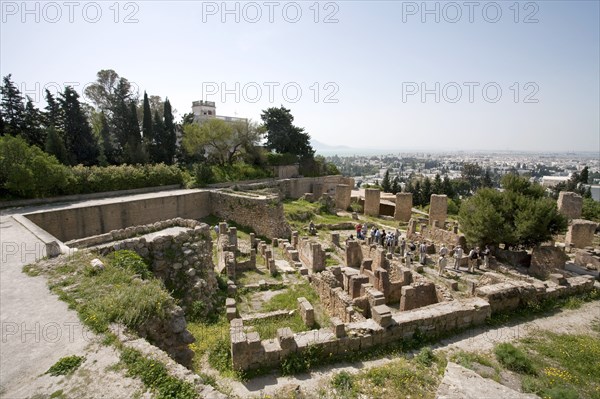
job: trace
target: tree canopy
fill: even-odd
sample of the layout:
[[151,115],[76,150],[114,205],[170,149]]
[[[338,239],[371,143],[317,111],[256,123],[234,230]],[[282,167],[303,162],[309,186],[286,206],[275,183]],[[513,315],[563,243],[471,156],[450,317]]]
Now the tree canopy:
[[551,239],[552,235],[562,232],[567,228],[566,219],[558,212],[555,200],[546,197],[543,187],[516,175],[509,174],[502,178],[503,192],[488,188],[481,188],[470,198],[463,202],[459,214],[460,225],[469,243],[481,245],[502,243],[508,246],[518,246],[531,247]]
[[288,153],[296,155],[301,158],[312,158],[315,152],[310,143],[310,135],[303,130],[305,129],[292,124],[294,118],[289,110],[281,106],[280,108],[272,107],[264,110],[261,116],[267,136],[266,146],[269,150],[273,150],[278,153]]

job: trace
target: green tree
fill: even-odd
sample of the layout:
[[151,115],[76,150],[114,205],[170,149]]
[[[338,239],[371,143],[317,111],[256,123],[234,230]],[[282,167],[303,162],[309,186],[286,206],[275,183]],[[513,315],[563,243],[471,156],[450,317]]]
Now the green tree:
[[426,177],[423,182],[422,184],[421,193],[421,199],[422,205],[428,205],[430,202],[432,193],[432,185],[431,181],[429,177]]
[[0,135],[11,135],[15,136],[21,132],[23,127],[25,109],[23,103],[23,98],[20,92],[11,79],[12,74],[9,74],[3,78],[3,83],[0,87],[0,94],[2,98],[0,105],[0,112],[2,115],[2,130],[0,131]]
[[65,165],[69,165],[69,154],[65,146],[63,139],[61,135],[53,125],[50,125],[46,130],[46,139],[44,148],[47,153],[51,155],[55,156],[58,161]]
[[384,192],[391,192],[391,183],[389,174],[389,170],[386,170],[384,177],[381,184],[382,188]]
[[459,215],[460,224],[469,243],[478,245],[503,243],[509,246],[521,245],[526,247],[530,247],[551,239],[552,235],[566,230],[566,219],[558,212],[555,200],[545,197],[543,187],[529,182],[527,179],[514,175],[505,175],[502,180],[503,193],[487,187],[480,189],[470,198],[461,205]]
[[142,128],[143,140],[151,162],[156,163],[156,150],[155,146],[156,144],[153,129],[152,113],[147,93],[144,91],[143,106],[143,117]]
[[279,153],[288,153],[296,155],[302,158],[312,158],[314,154],[314,150],[310,144],[310,138],[309,134],[304,132],[304,129],[293,125],[294,118],[289,110],[282,106],[278,108],[273,107],[263,111],[261,116],[267,136],[266,147]]
[[446,194],[448,198],[455,198],[455,192],[452,184],[451,181],[447,175],[445,175],[442,182],[442,194]]
[[586,165],[582,170],[579,177],[579,181],[583,184],[588,184],[589,174],[589,169]]
[[443,183],[440,174],[436,174],[432,185],[432,190],[433,194],[444,194]]
[[461,175],[462,179],[468,182],[470,192],[473,193],[481,186],[481,183],[483,172],[482,168],[476,163],[465,163],[462,168]]
[[34,106],[30,97],[27,97],[27,102],[25,108],[23,119],[23,124],[21,134],[23,137],[29,144],[38,146],[39,148],[43,149],[46,141],[46,131],[42,128],[43,118],[41,112]]
[[70,162],[73,165],[77,164],[90,165],[95,164],[99,153],[97,144],[93,136],[91,128],[79,101],[79,96],[75,90],[70,86],[66,86],[64,92],[59,99],[64,117],[64,136],[65,146],[69,154]]
[[587,197],[583,199],[582,218],[591,221],[600,222],[600,202],[594,200],[594,199]]
[[490,170],[489,168],[486,168],[485,172],[481,180],[481,187],[491,188],[493,187],[493,183]]
[[164,103],[164,137],[160,141],[160,145],[164,147],[163,156],[163,161],[167,164],[171,164],[173,163],[176,151],[176,140],[177,140],[173,115],[171,105],[167,97]]
[[395,176],[392,183],[391,192],[394,194],[401,192],[401,188],[398,176]]
[[130,101],[129,106],[129,110],[127,124],[126,126],[127,138],[124,151],[126,163],[134,164],[143,164],[147,162],[147,156],[142,145],[142,140],[138,121],[136,105],[134,101]]
[[64,118],[62,114],[62,109],[59,102],[55,98],[50,91],[46,89],[46,96],[45,94],[47,104],[45,108],[44,118],[45,120],[44,124],[48,127],[51,126],[56,127],[57,131],[62,132],[64,128]]

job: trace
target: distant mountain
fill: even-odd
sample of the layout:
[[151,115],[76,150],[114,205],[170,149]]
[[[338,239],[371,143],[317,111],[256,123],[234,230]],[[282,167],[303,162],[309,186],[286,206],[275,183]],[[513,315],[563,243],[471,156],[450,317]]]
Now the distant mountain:
[[352,148],[344,145],[329,145],[313,139],[312,140],[311,138],[310,143],[312,147],[316,151],[322,151],[343,150],[349,150]]

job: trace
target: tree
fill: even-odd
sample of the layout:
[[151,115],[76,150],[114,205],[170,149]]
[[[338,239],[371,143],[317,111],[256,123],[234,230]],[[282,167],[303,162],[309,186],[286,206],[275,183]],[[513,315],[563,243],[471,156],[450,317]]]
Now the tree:
[[109,113],[114,109],[115,93],[116,89],[119,84],[123,85],[127,84],[129,90],[130,86],[125,78],[120,78],[118,74],[113,70],[100,70],[97,74],[97,81],[86,87],[84,92],[87,98],[88,98],[93,102],[97,109],[106,112],[104,113]]
[[51,126],[55,127],[58,131],[62,131],[64,127],[64,123],[63,119],[62,110],[60,104],[50,92],[50,91],[46,89],[46,102],[47,104],[45,108],[45,124],[47,127]]
[[398,176],[395,176],[392,183],[392,186],[391,190],[393,194],[397,194],[397,193],[401,192],[401,188]]
[[163,161],[167,164],[172,164],[173,162],[176,150],[176,140],[177,140],[173,115],[171,105],[167,97],[164,103],[164,123],[165,127],[164,132],[164,138],[161,139],[161,144],[164,148],[163,152],[164,156]]
[[454,198],[455,196],[455,192],[453,188],[453,186],[448,176],[446,175],[445,175],[442,182],[442,193],[446,195],[447,195],[448,198]]
[[436,174],[432,185],[432,190],[433,194],[444,194],[443,185],[443,183],[440,174],[438,174],[440,173]]
[[245,146],[253,145],[260,139],[261,131],[260,127],[251,121],[247,122],[242,122],[228,123],[222,120],[213,118],[208,120],[201,125],[195,123],[183,125],[183,134],[182,145],[187,154],[192,156],[206,153],[210,160],[222,166],[233,164],[237,156]]
[[429,177],[426,177],[423,182],[422,184],[421,193],[421,197],[422,205],[427,205],[430,203],[432,191],[432,185],[431,181]]
[[70,162],[73,165],[80,163],[86,165],[93,165],[96,161],[99,154],[97,144],[93,136],[91,128],[82,109],[77,92],[71,86],[66,86],[64,92],[59,99],[64,117],[64,139],[66,148],[69,154]]
[[279,153],[288,153],[296,155],[302,158],[312,158],[314,154],[314,150],[310,144],[310,138],[309,134],[304,132],[304,129],[293,125],[292,123],[294,119],[289,110],[282,106],[278,108],[273,107],[263,111],[261,116],[267,136],[266,147]]
[[52,124],[46,130],[46,139],[44,149],[48,154],[55,156],[57,160],[61,163],[65,165],[69,165],[69,154],[66,148],[63,140],[61,136],[57,130]]
[[474,163],[465,163],[462,168],[461,174],[462,179],[469,183],[469,189],[471,193],[475,192],[481,185],[481,179],[483,172],[482,168],[478,164]]
[[32,145],[36,145],[38,148],[43,149],[45,145],[46,137],[46,132],[42,127],[43,118],[41,112],[34,106],[30,97],[28,95],[23,118],[23,124],[21,134],[28,143]]
[[493,182],[491,177],[491,173],[489,168],[486,168],[484,175],[481,180],[481,187],[493,188]]
[[21,132],[23,127],[25,109],[23,103],[23,97],[18,89],[11,80],[11,74],[9,74],[3,78],[3,83],[0,87],[0,93],[2,97],[0,104],[0,109],[2,116],[2,131],[0,131],[0,135],[10,135],[15,136]]
[[586,165],[582,170],[580,174],[579,179],[582,184],[588,184],[589,174],[589,169]]
[[381,184],[383,192],[391,192],[391,183],[389,174],[389,170],[386,170],[384,177]]
[[137,108],[135,102],[131,101],[129,105],[129,110],[126,128],[127,140],[124,148],[125,160],[131,164],[142,164],[147,162],[147,156],[142,145],[142,141],[139,124],[138,125]]
[[152,114],[149,101],[148,96],[146,92],[144,92],[143,105],[143,115],[142,128],[143,140],[151,162],[156,162],[155,145],[155,139],[152,127],[153,127]]
[[566,230],[566,219],[558,212],[555,200],[545,197],[543,187],[530,183],[527,179],[514,175],[506,175],[502,180],[503,192],[488,188],[482,188],[477,191],[474,196],[465,201],[460,207],[459,218],[461,226],[469,243],[481,245],[503,243],[508,246],[520,246],[530,247],[551,239],[552,235]]

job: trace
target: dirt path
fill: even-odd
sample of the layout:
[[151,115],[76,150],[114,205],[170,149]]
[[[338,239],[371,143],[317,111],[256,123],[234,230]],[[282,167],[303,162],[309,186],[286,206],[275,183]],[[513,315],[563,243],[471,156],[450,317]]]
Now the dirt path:
[[[135,392],[144,392],[143,385],[137,380],[125,377],[122,372],[114,372],[106,369],[120,360],[114,350],[97,344],[100,338],[82,325],[75,311],[69,310],[66,304],[47,289],[47,280],[43,277],[30,277],[22,272],[22,267],[45,256],[45,248],[41,241],[11,217],[1,216],[0,221],[1,259],[0,268],[0,318],[1,326],[0,355],[0,397],[9,399],[28,398],[38,394],[46,396],[61,389],[67,398],[131,398]],[[60,358],[72,355],[83,356],[87,359],[71,377],[55,377],[43,374]]]
[[[504,326],[493,328],[480,327],[470,329],[454,337],[444,340],[433,346],[435,350],[487,351],[493,348],[496,343],[511,341],[545,330],[560,333],[578,334],[592,332],[591,327],[592,321],[600,321],[600,300],[584,304],[581,308],[573,310],[562,310],[555,314],[531,321],[518,323],[510,323]],[[232,394],[242,398],[264,395],[271,395],[285,386],[300,387],[303,392],[313,392],[325,383],[332,375],[341,371],[355,372],[361,369],[383,365],[395,359],[391,357],[355,363],[344,363],[318,368],[309,373],[301,374],[291,377],[283,377],[279,375],[271,374],[259,377],[244,383],[233,381],[224,382],[232,387]]]

